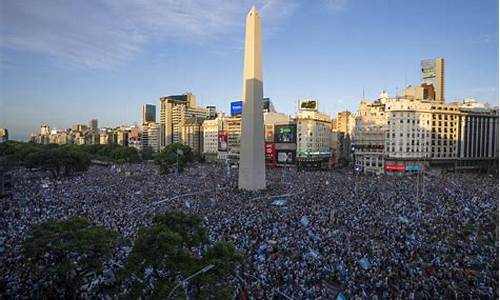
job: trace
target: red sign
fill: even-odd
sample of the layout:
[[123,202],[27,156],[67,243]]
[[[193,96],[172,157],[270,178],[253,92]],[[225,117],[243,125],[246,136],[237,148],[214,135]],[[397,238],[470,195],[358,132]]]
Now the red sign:
[[275,148],[275,144],[266,142],[265,145],[265,154],[266,162],[274,164],[275,162],[275,152],[276,154]]
[[385,165],[384,169],[387,171],[404,171],[406,170],[406,166],[404,165]]

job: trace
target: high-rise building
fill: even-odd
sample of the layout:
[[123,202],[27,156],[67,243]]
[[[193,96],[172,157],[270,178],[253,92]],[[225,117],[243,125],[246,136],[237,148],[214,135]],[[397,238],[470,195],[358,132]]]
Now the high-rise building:
[[89,122],[89,127],[88,125],[89,130],[93,132],[97,132],[98,130],[98,120],[96,119],[91,119]]
[[219,141],[219,134],[224,135],[224,118],[222,113],[221,115],[214,119],[208,119],[204,121],[202,125],[203,133],[203,154],[207,160],[214,160],[218,158],[219,146],[221,146],[221,151],[227,151],[227,144],[223,145],[219,145],[219,142],[223,143],[228,141],[223,140]]
[[241,132],[240,160],[238,185],[239,189],[252,191],[261,190],[266,188],[266,179],[264,149],[263,99],[262,53],[261,28],[261,19],[254,5],[247,16],[246,23],[244,58],[243,97],[243,108]]
[[207,116],[207,110],[208,109],[196,106],[196,97],[190,93],[188,93],[181,95],[177,95],[160,98],[160,147],[163,148],[169,144],[181,142],[181,132],[187,118],[196,118],[205,119]]
[[431,84],[434,88],[435,97],[434,100],[440,103],[444,103],[445,99],[445,63],[444,58],[437,58],[435,59],[426,59],[421,61],[421,66],[422,82],[426,84]]
[[151,147],[151,148],[154,152],[158,152],[160,148],[159,146],[160,138],[160,127],[158,123],[150,122],[142,125],[142,137],[141,139],[142,143],[142,147]]
[[155,123],[156,121],[156,106],[151,104],[144,104],[142,105],[141,114],[141,124],[145,124],[151,122]]
[[0,142],[5,142],[9,139],[8,134],[8,130],[5,128],[0,128]]
[[190,147],[195,155],[196,154],[201,155],[203,151],[203,131],[202,124],[206,117],[198,117],[194,116],[186,119],[181,128],[181,143]]

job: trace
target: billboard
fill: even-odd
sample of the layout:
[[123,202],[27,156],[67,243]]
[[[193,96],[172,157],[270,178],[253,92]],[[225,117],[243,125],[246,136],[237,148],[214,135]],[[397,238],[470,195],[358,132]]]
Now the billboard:
[[270,143],[266,142],[265,145],[265,157],[266,163],[272,163],[274,164],[276,160],[275,155],[276,152],[274,143]]
[[406,171],[406,166],[404,165],[385,165],[384,169],[387,171]]
[[231,116],[239,115],[242,114],[243,106],[243,101],[234,101],[230,103],[230,106]]
[[285,125],[276,125],[274,130],[274,134],[275,142],[278,143],[296,143],[296,125],[294,124],[287,124]]
[[436,63],[434,59],[425,59],[427,60],[422,60],[421,63],[422,80],[428,83],[433,83],[436,76]]
[[274,129],[273,125],[265,125],[265,142],[274,142]]
[[280,164],[295,164],[296,162],[296,151],[294,150],[276,150],[276,154],[277,162]]
[[418,173],[419,169],[419,166],[417,165],[407,165],[406,167],[406,171],[417,171]]
[[227,131],[219,131],[218,134],[218,151],[227,151],[228,145],[228,136]]
[[303,100],[299,100],[299,111],[317,111],[318,109],[318,101],[313,99],[301,99]]

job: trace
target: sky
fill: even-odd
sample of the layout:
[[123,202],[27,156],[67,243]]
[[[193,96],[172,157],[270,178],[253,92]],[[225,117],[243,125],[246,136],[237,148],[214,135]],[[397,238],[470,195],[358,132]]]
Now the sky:
[[118,126],[140,122],[140,105],[147,103],[159,105],[159,97],[190,92],[197,96],[198,105],[216,105],[218,110],[229,112],[230,101],[241,99],[245,16],[254,3],[262,16],[264,96],[270,97],[277,111],[295,115],[298,98],[318,98],[320,111],[333,115],[344,110],[356,111],[363,93],[373,101],[384,89],[394,96],[403,86],[420,84],[420,59],[444,57],[446,61],[445,94],[446,101],[457,101],[469,97],[498,106],[498,0],[317,0],[313,1],[287,0],[162,0],[16,1],[0,0],[0,127],[8,128],[10,139],[26,140],[31,132],[39,132],[40,124],[47,124],[54,128],[65,129],[76,123],[87,124],[90,119],[97,118],[100,126]]

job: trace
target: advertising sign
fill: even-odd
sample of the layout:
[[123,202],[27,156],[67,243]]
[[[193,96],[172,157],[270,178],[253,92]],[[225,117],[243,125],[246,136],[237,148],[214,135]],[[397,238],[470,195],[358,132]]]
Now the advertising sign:
[[294,150],[276,150],[276,152],[277,162],[280,164],[291,164],[289,165],[295,164],[296,160],[296,151]]
[[385,165],[384,169],[387,171],[404,171],[406,170],[406,166],[404,165]]
[[267,163],[275,163],[275,152],[276,154],[275,148],[275,144],[266,142],[265,145],[265,158]]
[[241,114],[243,109],[243,101],[234,101],[229,105],[231,105],[230,109],[231,113],[231,116],[233,116]]
[[218,150],[221,151],[227,151],[228,136],[227,131],[219,131],[218,134]]
[[318,105],[317,100],[311,99],[302,99],[304,100],[299,100],[299,110],[304,111],[317,111],[318,109]]
[[274,140],[274,130],[273,125],[265,125],[265,142],[273,142]]
[[406,171],[419,171],[419,166],[417,165],[407,165],[406,167]]
[[431,82],[435,79],[436,75],[436,71],[435,60],[431,59],[426,59],[428,60],[422,60],[421,63],[422,80]]
[[296,125],[294,124],[288,124],[286,125],[276,125],[274,130],[275,138],[275,142],[278,143],[296,143]]

